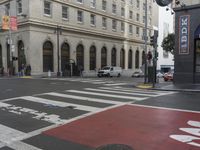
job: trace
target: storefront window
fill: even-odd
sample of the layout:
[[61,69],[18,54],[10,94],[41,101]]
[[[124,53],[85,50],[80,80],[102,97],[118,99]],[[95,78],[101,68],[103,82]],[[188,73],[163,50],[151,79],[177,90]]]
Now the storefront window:
[[196,48],[195,61],[196,59],[195,63],[196,65],[195,66],[195,70],[196,72],[200,72],[200,39],[196,40]]

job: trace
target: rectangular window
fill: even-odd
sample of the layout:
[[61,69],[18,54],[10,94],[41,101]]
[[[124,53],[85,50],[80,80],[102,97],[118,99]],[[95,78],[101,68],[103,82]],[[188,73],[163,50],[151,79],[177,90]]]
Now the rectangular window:
[[96,16],[93,14],[91,14],[90,17],[90,22],[92,26],[95,26],[96,24]]
[[117,29],[117,21],[113,19],[112,22],[112,30],[116,31]]
[[83,2],[83,0],[77,0],[77,2],[82,4]]
[[133,4],[133,0],[129,0],[129,2],[132,6]]
[[132,25],[129,25],[129,33],[132,34],[133,33],[133,29]]
[[78,10],[77,13],[77,21],[81,23],[83,22],[83,11]]
[[140,32],[140,31],[139,27],[136,27],[136,35],[139,36]]
[[116,14],[116,8],[117,8],[116,4],[112,4],[112,13],[115,14]]
[[137,8],[140,8],[140,2],[141,1],[137,0],[136,5]]
[[124,17],[125,15],[125,11],[124,7],[121,7],[121,16]]
[[129,11],[129,19],[133,19],[133,11]]
[[68,7],[66,6],[62,6],[62,18],[65,19],[69,19],[68,16],[69,18],[68,11]]
[[102,10],[105,11],[106,11],[107,5],[107,1],[106,0],[102,0]]
[[47,1],[44,1],[44,14],[50,16],[51,16],[51,2]]
[[102,17],[102,26],[105,30],[107,27],[107,19],[104,17]]
[[125,30],[125,26],[124,22],[121,22],[121,32],[124,32]]
[[22,14],[22,0],[17,0],[17,14]]
[[91,7],[95,8],[96,6],[96,0],[91,0]]
[[136,16],[136,21],[140,21],[140,14],[137,13]]
[[10,6],[9,2],[8,4],[5,5],[5,15],[9,16]]

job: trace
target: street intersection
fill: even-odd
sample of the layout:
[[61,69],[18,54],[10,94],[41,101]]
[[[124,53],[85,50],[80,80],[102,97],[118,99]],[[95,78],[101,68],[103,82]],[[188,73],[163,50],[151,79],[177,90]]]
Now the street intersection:
[[107,144],[122,144],[130,146],[135,150],[164,150],[170,149],[193,150],[199,149],[200,145],[198,132],[200,127],[200,117],[199,97],[199,93],[184,93],[169,91],[165,91],[140,89],[129,86],[134,82],[132,78],[128,80],[105,79],[63,78],[27,79],[8,79],[0,80],[1,84],[0,105],[0,150],[10,150],[14,149],[19,150],[56,150],[93,150]]

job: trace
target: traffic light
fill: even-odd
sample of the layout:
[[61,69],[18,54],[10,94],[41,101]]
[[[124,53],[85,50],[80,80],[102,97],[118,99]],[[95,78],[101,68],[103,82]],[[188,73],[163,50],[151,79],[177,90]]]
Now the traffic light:
[[150,39],[150,45],[154,47],[155,49],[157,45],[157,36],[153,35],[155,36],[151,36]]
[[173,2],[171,1],[173,0],[156,0],[156,2],[159,6],[163,7],[168,5]]
[[150,45],[153,46],[154,46],[154,36],[151,36],[150,39]]
[[14,61],[18,60],[18,57],[14,57],[13,55],[12,60]]
[[151,52],[149,51],[147,55],[147,59],[149,60],[153,59],[151,58],[153,57]]

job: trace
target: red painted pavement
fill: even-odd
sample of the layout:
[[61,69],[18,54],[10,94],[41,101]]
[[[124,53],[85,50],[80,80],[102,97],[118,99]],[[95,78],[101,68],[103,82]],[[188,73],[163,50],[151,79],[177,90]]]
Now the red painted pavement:
[[125,144],[130,146],[134,148],[134,150],[200,150],[200,148],[176,141],[168,137],[173,134],[188,134],[178,129],[181,127],[188,127],[187,123],[189,119],[190,120],[200,121],[200,114],[198,113],[182,112],[173,110],[159,109],[143,107],[127,105],[96,114],[92,116],[85,118],[79,120],[45,132],[42,134],[53,136],[65,140],[70,141],[81,144],[96,148],[103,145],[110,144]]

